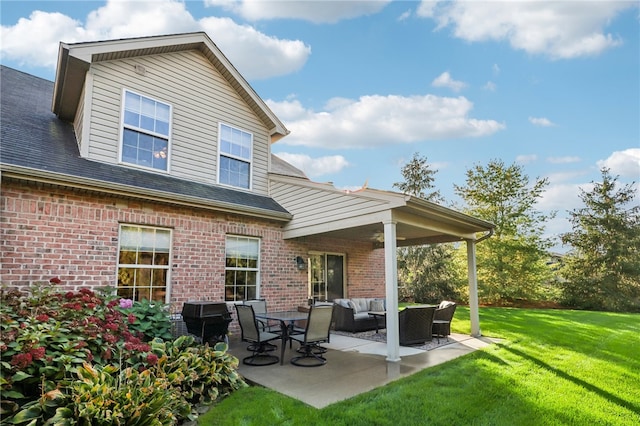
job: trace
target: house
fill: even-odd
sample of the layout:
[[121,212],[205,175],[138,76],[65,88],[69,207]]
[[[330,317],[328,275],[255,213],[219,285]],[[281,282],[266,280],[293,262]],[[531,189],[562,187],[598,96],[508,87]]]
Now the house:
[[[287,129],[204,32],[60,45],[55,83],[5,67],[1,68],[1,272],[3,285],[23,287],[58,276],[68,288],[114,286],[122,297],[169,302],[176,311],[189,299],[235,302],[258,297],[267,299],[270,309],[283,310],[306,304],[308,299],[329,300],[340,297],[387,297],[390,311],[397,306],[396,246],[451,241],[468,242],[473,334],[480,334],[475,296],[475,246],[478,235],[490,235],[492,224],[405,194],[369,189],[349,193],[327,184],[312,182],[301,171],[271,154],[271,145],[289,133]],[[399,359],[394,335],[389,333],[389,360]],[[389,315],[388,326],[397,328],[397,316]]]

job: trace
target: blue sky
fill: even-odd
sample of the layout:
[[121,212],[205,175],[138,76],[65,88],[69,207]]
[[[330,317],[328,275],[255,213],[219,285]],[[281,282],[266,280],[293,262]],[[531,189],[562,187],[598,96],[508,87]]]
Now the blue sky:
[[365,1],[168,1],[46,2],[1,0],[1,63],[52,81],[59,42],[75,42],[205,30],[292,133],[274,145],[272,151],[305,171],[312,180],[333,182],[338,188],[353,189],[363,185],[391,191],[393,183],[402,180],[400,168],[416,152],[427,157],[436,173],[436,184],[449,203],[459,203],[452,185],[464,185],[466,170],[494,159],[520,164],[531,179],[547,177],[550,183],[539,205],[541,211],[558,210],[558,216],[546,226],[549,237],[571,230],[565,212],[580,207],[579,188],[590,190],[590,182],[600,179],[599,167],[606,166],[625,183],[640,180],[640,12],[637,2],[564,1],[502,2],[460,1],[449,2]]

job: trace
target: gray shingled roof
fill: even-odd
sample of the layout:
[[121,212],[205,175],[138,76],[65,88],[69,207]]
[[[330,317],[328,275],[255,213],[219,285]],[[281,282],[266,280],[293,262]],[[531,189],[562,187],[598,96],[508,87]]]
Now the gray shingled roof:
[[31,170],[34,174],[49,173],[58,182],[74,182],[85,181],[95,190],[101,186],[128,190],[134,195],[143,196],[145,192],[154,195],[153,199],[163,198],[170,202],[171,198],[194,205],[257,214],[283,220],[290,219],[291,215],[272,198],[236,190],[194,182],[169,176],[90,160],[80,157],[72,125],[57,118],[50,110],[54,83],[49,81],[0,65],[0,145],[0,163],[3,173],[22,174],[27,179]]

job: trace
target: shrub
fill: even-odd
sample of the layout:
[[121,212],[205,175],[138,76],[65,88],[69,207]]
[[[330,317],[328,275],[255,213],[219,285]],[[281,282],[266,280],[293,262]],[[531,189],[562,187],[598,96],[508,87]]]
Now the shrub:
[[[137,412],[129,412],[136,404],[125,405],[119,398],[137,397],[137,410],[152,413],[169,424],[175,420],[161,410],[169,409],[175,418],[197,418],[196,405],[206,405],[236,389],[246,385],[236,372],[238,360],[226,353],[227,345],[196,346],[193,338],[186,336],[173,342],[161,339],[171,337],[169,316],[163,304],[120,300],[108,289],[97,293],[87,289],[64,293],[56,291],[57,278],[48,284],[34,285],[28,295],[15,290],[2,291],[0,306],[1,331],[0,342],[0,363],[1,417],[15,424],[69,424],[66,419],[91,415],[100,418],[94,411],[103,409],[106,417],[116,413],[126,420],[120,424],[136,424]],[[104,392],[102,401],[88,395]],[[159,336],[153,336],[153,327],[159,327]],[[147,321],[152,325],[140,323]]]

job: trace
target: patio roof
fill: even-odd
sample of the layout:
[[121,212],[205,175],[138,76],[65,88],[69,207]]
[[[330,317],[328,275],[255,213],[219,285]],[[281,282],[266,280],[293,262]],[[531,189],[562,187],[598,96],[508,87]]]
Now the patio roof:
[[475,244],[491,236],[495,226],[491,223],[416,197],[389,191],[370,189],[365,186],[356,191],[339,190],[330,183],[319,183],[297,176],[273,173],[270,177],[270,189],[272,197],[292,214],[293,218],[283,227],[285,239],[312,236],[325,236],[371,242],[373,248],[385,248],[385,280],[387,307],[387,361],[400,361],[398,320],[397,247],[459,241],[465,241],[467,246],[467,259],[471,336],[480,337]]
[[318,235],[370,242],[376,247],[382,247],[384,242],[384,222],[391,221],[396,223],[396,244],[398,247],[469,240],[475,240],[479,234],[490,233],[494,227],[492,223],[479,219],[429,201],[401,193],[365,188],[355,191],[346,191],[335,188],[331,183],[317,183],[304,178],[289,176],[271,175],[272,196],[293,215],[293,219],[284,226],[284,238],[293,238]]

